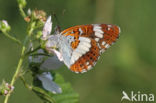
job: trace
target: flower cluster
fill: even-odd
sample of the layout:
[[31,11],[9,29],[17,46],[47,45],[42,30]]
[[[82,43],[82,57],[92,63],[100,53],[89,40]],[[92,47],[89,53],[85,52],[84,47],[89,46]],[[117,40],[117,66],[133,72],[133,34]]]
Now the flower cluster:
[[8,82],[7,84],[4,80],[0,86],[0,95],[6,95],[10,93],[14,90],[14,86],[11,86]]
[[[30,56],[29,55],[29,60],[30,64],[37,64],[39,69],[43,72],[36,75],[36,77],[41,81],[42,85],[42,87],[46,90],[51,92],[55,94],[57,93],[61,93],[62,91],[62,89],[53,81],[53,77],[51,73],[47,71],[53,70],[56,69],[57,69],[64,63],[60,62],[62,57],[61,56],[61,55],[57,50],[53,49],[52,50],[54,54],[53,56],[48,56],[48,57],[44,55]],[[50,16],[45,23],[43,29],[42,34],[43,34],[41,39],[44,41],[46,41],[50,35],[52,28],[51,16]],[[45,53],[44,50],[40,49],[36,52],[39,54],[43,54]],[[31,47],[32,49],[34,48],[32,47]]]

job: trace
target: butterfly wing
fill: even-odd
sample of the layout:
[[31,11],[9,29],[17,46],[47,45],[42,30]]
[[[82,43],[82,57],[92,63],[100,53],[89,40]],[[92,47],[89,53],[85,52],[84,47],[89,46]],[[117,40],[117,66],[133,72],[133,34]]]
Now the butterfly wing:
[[[85,25],[75,26],[67,29],[61,32],[62,35],[68,38],[68,37],[72,37],[73,39],[71,42],[69,42],[72,49],[72,53],[70,59],[70,67],[69,65],[71,71],[78,73],[82,73],[87,71],[89,70],[95,65],[101,54],[102,53],[108,48],[118,39],[120,31],[120,29],[119,27],[115,25],[99,24],[94,24],[90,25]],[[70,41],[70,39],[68,40]]]

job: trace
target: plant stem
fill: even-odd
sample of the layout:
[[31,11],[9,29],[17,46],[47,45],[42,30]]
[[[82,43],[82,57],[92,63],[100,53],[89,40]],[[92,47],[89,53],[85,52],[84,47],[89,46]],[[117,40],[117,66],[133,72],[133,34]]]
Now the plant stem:
[[[31,27],[35,25],[35,22],[34,25],[30,25],[30,28],[28,30],[28,34],[25,38],[24,42],[23,43],[21,54],[21,56],[18,63],[16,70],[12,78],[11,83],[10,85],[13,86],[16,80],[19,75],[21,68],[22,65],[25,57],[26,56],[25,53],[26,49],[26,45],[29,39],[29,38],[31,35],[34,29],[34,28]],[[6,36],[10,39],[16,42],[21,45],[21,42],[17,39],[9,35],[8,33],[4,32],[3,32],[5,35]],[[19,5],[19,10],[21,14],[25,19],[26,15],[22,7],[20,6]],[[8,93],[5,98],[4,101],[4,103],[7,103],[10,96],[10,93]]]
[[25,52],[25,56],[29,55],[33,53],[41,48],[41,46],[39,46],[33,50],[26,53]]
[[[21,68],[25,55],[26,45],[29,39],[29,38],[33,31],[33,29],[29,29],[28,31],[28,35],[26,36],[24,41],[23,44],[21,53],[21,57],[20,58],[15,72],[11,81],[11,85],[13,86],[15,82],[17,77],[18,77],[19,71],[20,73]],[[4,103],[7,103],[10,96],[10,93],[8,93],[5,98],[4,101]]]
[[[17,78],[21,68],[23,61],[24,57],[24,53],[26,49],[24,45],[22,48],[21,56],[18,63],[15,73],[13,76],[12,80],[11,81],[11,85],[13,86],[16,80],[16,78]],[[7,94],[9,95],[6,95],[4,102],[5,103],[7,103],[10,96],[10,93]]]
[[24,84],[26,88],[29,88],[27,89],[32,90],[32,86],[31,86],[28,84],[27,83],[22,75],[21,77],[20,75],[20,78]]
[[12,79],[11,84],[13,86],[15,82],[16,78],[18,75],[18,74],[20,71],[21,66],[23,62],[25,49],[26,49],[25,46],[23,46],[21,54],[21,58],[20,59],[15,73]]
[[26,15],[22,7],[20,6],[19,5],[19,10],[21,14],[25,19]]
[[13,37],[6,32],[3,31],[3,34],[10,39],[14,41],[20,45],[21,45],[21,44],[20,40],[19,40],[14,37]]
[[47,57],[51,56],[51,55],[43,53],[34,53],[36,54],[31,54],[31,56],[39,56],[37,55],[42,56],[47,56]]
[[48,95],[47,94],[45,91],[37,87],[33,86],[32,89],[32,90],[37,92],[41,94],[43,98],[44,98],[50,102],[51,103],[56,103],[55,100]]

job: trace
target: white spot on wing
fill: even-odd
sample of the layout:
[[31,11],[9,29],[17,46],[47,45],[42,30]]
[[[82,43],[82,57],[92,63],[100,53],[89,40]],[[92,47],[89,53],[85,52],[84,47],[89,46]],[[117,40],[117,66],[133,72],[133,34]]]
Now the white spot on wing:
[[96,24],[97,25],[93,25],[93,31],[98,32],[102,34],[104,33],[101,29],[102,27],[100,25]]
[[80,72],[82,73],[87,72],[87,71],[88,70],[84,69]]
[[73,53],[71,58],[72,64],[79,59],[79,58],[83,55],[77,52],[73,52]]
[[103,49],[99,51],[101,52],[99,53],[103,53],[105,50],[105,49]]
[[89,71],[92,67],[90,64],[88,67],[88,69]]
[[101,45],[100,47],[99,43],[97,43],[98,46],[101,50]]
[[89,65],[89,62],[86,62],[86,65]]
[[110,30],[112,27],[112,25],[106,25],[108,26],[108,30]]
[[100,38],[103,38],[103,34],[96,31],[95,30],[95,35]]
[[71,62],[70,60],[71,64],[74,64],[75,62],[76,61],[84,54],[89,51],[89,47],[84,46],[82,45],[78,45],[78,46],[73,52],[71,58]]
[[89,48],[82,45],[78,45],[77,49],[86,51],[87,53],[89,50]]
[[80,72],[75,71],[74,72],[78,74]]
[[95,41],[98,42],[99,40],[99,38],[95,38]]
[[84,37],[79,37],[80,42],[81,41],[85,41],[90,43],[92,41],[88,38]]
[[113,26],[111,25],[106,25],[111,28]]
[[80,27],[79,29],[80,35],[83,33],[82,29]]
[[81,55],[82,57],[82,54],[78,52],[75,52],[73,53],[78,59]]
[[70,64],[74,64],[81,56],[88,52],[91,47],[91,43],[90,45],[91,40],[89,38],[85,37],[79,37],[80,42],[76,49],[74,50],[73,51],[70,62]]
[[108,44],[106,44],[105,47],[108,48],[111,46]]
[[102,45],[105,45],[107,43],[104,41],[103,40]]
[[91,47],[91,44],[87,42],[80,41],[79,45],[82,45],[89,48]]
[[75,49],[74,52],[78,52],[82,54],[85,54],[87,52],[85,50]]

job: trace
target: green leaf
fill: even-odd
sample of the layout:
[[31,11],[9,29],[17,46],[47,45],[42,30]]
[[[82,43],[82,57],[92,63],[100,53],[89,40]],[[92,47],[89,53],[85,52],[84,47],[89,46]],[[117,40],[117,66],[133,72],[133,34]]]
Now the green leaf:
[[73,89],[70,84],[70,83],[64,81],[63,77],[61,75],[57,73],[53,73],[54,82],[59,85],[62,89],[62,93],[58,94],[54,94],[48,91],[43,88],[42,87],[42,86],[39,80],[34,80],[34,84],[33,88],[32,88],[35,93],[45,102],[43,103],[78,103],[79,101],[79,96]]
[[74,91],[71,86],[70,83],[66,83],[63,78],[60,74],[55,74],[54,79],[55,82],[61,87],[63,92],[61,94],[57,94],[52,97],[56,100],[56,103],[78,103],[78,101],[79,95],[75,92]]

